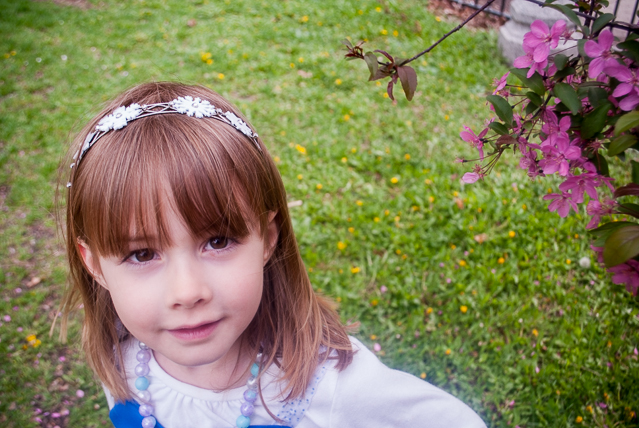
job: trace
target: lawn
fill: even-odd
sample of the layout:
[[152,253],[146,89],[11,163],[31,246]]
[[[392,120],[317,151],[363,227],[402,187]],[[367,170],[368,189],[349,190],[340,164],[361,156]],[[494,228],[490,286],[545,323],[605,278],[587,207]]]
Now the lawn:
[[341,39],[368,40],[367,45],[407,56],[419,52],[458,23],[428,12],[423,1],[205,1],[66,1],[74,6],[41,1],[0,0],[0,346],[0,425],[8,427],[98,427],[109,423],[105,397],[78,352],[80,314],[74,321],[68,345],[48,335],[66,279],[64,254],[56,224],[55,198],[59,164],[73,135],[113,96],[137,83],[153,80],[176,80],[207,85],[232,101],[250,118],[280,168],[290,201],[301,201],[291,211],[300,247],[315,289],[339,301],[343,321],[362,323],[357,334],[388,365],[415,374],[466,401],[491,427],[638,426],[639,398],[639,301],[610,280],[592,257],[582,214],[562,219],[548,211],[544,200],[550,180],[531,182],[510,156],[483,182],[465,186],[459,179],[467,169],[453,160],[473,153],[458,137],[463,124],[478,128],[488,113],[484,99],[493,79],[508,69],[497,60],[496,31],[463,29],[415,64],[420,84],[411,103],[400,97],[396,106],[385,96],[385,87],[368,82],[365,63],[344,61]]

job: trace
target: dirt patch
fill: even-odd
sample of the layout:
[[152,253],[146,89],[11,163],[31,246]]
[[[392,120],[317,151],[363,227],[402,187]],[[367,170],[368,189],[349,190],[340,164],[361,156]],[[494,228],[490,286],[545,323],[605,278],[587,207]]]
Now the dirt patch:
[[[475,9],[463,6],[458,3],[447,0],[430,0],[428,4],[428,9],[432,14],[456,18],[461,22],[474,13]],[[505,18],[500,17],[488,13],[482,12],[464,26],[470,28],[486,29],[491,28],[497,29],[506,22]],[[491,7],[497,8],[501,6],[500,2],[495,2]],[[507,2],[505,12],[508,12],[508,0],[503,0]]]
[[86,10],[93,7],[91,3],[86,0],[35,0],[33,1],[46,2],[51,2],[63,6],[68,6],[75,7]]

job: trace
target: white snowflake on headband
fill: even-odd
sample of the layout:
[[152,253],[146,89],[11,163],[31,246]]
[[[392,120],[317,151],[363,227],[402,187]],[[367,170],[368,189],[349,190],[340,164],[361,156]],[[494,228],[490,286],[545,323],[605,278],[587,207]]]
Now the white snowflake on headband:
[[111,130],[119,130],[126,126],[129,121],[133,120],[139,116],[142,111],[140,106],[134,103],[127,107],[122,106],[118,108],[111,114],[103,118],[96,127],[96,130],[104,132]]
[[246,123],[233,113],[228,111],[224,113],[224,114],[231,123],[233,127],[234,127],[245,135],[249,137],[253,137],[253,133]]
[[195,116],[196,118],[209,117],[216,114],[216,108],[206,100],[202,100],[198,97],[194,99],[194,98],[190,96],[179,97],[171,102],[172,107],[178,112],[190,116]]

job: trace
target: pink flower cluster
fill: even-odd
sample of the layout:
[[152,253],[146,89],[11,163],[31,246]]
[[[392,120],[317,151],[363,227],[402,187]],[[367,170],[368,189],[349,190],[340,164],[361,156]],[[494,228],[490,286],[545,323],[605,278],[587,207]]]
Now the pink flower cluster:
[[[572,113],[575,107],[568,111],[558,98],[548,97],[536,108],[526,109],[533,99],[520,93],[511,93],[506,82],[508,73],[495,82],[494,94],[503,97],[514,107],[512,125],[508,125],[509,136],[494,135],[486,137],[491,127],[487,127],[477,135],[466,126],[459,136],[479,151],[479,160],[490,159],[485,166],[477,165],[461,179],[466,183],[473,183],[482,178],[490,171],[505,149],[502,145],[514,146],[520,155],[519,165],[532,178],[557,175],[563,179],[556,192],[545,195],[542,199],[550,201],[549,210],[565,217],[572,211],[579,212],[579,204],[584,204],[586,213],[590,218],[586,228],[592,229],[598,226],[603,218],[618,213],[619,203],[612,197],[615,189],[612,183],[613,179],[605,175],[598,166],[603,144],[614,138],[614,126],[607,125],[600,131],[582,136],[583,128]],[[515,68],[529,68],[526,77],[530,78],[537,73],[541,76],[547,91],[553,91],[556,84],[570,85],[578,97],[577,88],[591,79],[590,87],[596,87],[610,105],[607,117],[617,117],[639,106],[639,66],[613,49],[614,35],[608,30],[604,30],[586,42],[583,50],[589,58],[581,58],[576,62],[569,58],[575,71],[555,76],[559,71],[555,63],[549,65],[549,52],[557,47],[561,39],[570,41],[572,34],[567,30],[565,21],[558,21],[550,28],[543,21],[537,20],[531,24],[531,31],[524,36],[523,47],[525,54],[514,61]],[[613,282],[626,284],[629,291],[636,295],[639,289],[639,262],[630,260],[624,264],[608,269],[613,275]],[[592,105],[590,96],[578,98],[582,102],[578,113],[582,118],[594,111],[598,105]],[[498,149],[485,155],[484,146],[492,141]],[[531,142],[534,137],[539,143]]]

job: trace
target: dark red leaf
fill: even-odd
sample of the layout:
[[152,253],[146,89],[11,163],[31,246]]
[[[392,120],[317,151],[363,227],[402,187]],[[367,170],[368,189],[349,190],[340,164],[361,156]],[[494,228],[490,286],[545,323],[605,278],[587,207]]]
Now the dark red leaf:
[[395,100],[393,94],[393,86],[394,84],[393,79],[391,79],[388,84],[387,89],[387,93],[390,99],[394,101]]
[[614,193],[614,197],[616,198],[624,196],[632,195],[639,196],[639,185],[632,183],[618,188],[617,188]]
[[408,66],[402,66],[397,68],[397,74],[400,80],[407,99],[409,101],[411,101],[414,95],[416,89],[417,83],[417,77],[415,72],[413,68]]
[[385,56],[391,63],[392,64],[394,64],[394,60],[392,56],[386,52],[381,50],[375,50],[375,52],[378,52]]

